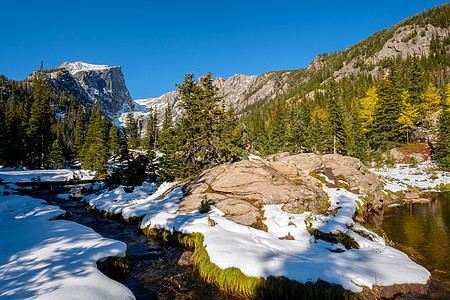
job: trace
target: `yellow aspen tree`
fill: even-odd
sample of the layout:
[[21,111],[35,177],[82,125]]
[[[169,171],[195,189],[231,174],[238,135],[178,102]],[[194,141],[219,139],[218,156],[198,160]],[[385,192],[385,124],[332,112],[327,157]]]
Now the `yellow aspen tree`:
[[418,109],[408,101],[410,96],[409,92],[405,90],[402,94],[402,106],[400,114],[400,116],[397,120],[397,122],[401,124],[402,126],[400,130],[402,132],[406,132],[407,134],[407,141],[409,144],[409,135],[412,130],[416,128],[414,122],[417,118],[419,114]]
[[445,88],[443,98],[442,97],[443,104],[442,102],[444,108],[446,108],[449,113],[450,111],[450,83],[448,83]]
[[362,108],[360,112],[360,117],[362,122],[363,130],[367,131],[373,120],[373,115],[378,101],[377,88],[374,86],[368,89],[366,93],[366,97],[360,99],[360,103]]
[[420,107],[422,112],[423,112],[428,116],[435,112],[439,109],[441,102],[441,98],[439,94],[439,91],[436,86],[432,83],[430,83],[425,91],[421,96],[422,100],[421,107]]

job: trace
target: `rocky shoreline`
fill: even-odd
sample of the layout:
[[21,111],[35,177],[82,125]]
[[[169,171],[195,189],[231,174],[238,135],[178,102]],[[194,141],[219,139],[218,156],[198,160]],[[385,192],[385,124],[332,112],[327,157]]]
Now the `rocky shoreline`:
[[[206,281],[233,295],[238,295],[248,298],[261,298],[254,292],[247,294],[251,287],[263,284],[285,285],[291,281],[302,288],[314,286],[315,279],[302,284],[295,280],[280,280],[283,276],[254,276],[243,273],[239,267],[224,267],[215,263],[217,255],[210,248],[210,237],[201,233],[230,223],[243,228],[251,228],[262,234],[273,234],[273,221],[280,223],[283,215],[289,216],[289,231],[285,237],[281,234],[278,240],[291,240],[298,243],[301,239],[295,228],[306,224],[313,243],[328,243],[339,246],[335,250],[339,253],[355,251],[361,246],[365,249],[367,243],[373,243],[380,239],[357,224],[346,228],[349,219],[335,226],[337,231],[331,231],[327,227],[330,220],[343,218],[342,211],[353,212],[349,216],[350,220],[363,221],[367,218],[382,211],[382,207],[393,202],[383,191],[384,182],[356,159],[339,155],[324,155],[308,154],[292,155],[288,153],[282,153],[265,159],[246,160],[228,165],[222,165],[206,171],[184,184],[182,190],[175,186],[161,194],[168,196],[153,199],[159,201],[159,206],[163,211],[151,213],[142,218],[142,215],[123,214],[129,205],[114,200],[114,210],[103,205],[104,215],[110,217],[112,211],[122,219],[133,218],[133,222],[138,222],[144,233],[162,238],[175,240],[192,251],[192,257],[180,259],[180,264],[188,265],[192,263]],[[424,296],[429,288],[426,280],[418,284],[405,283],[383,284],[377,285],[375,280],[371,288],[364,287],[361,292],[352,292],[335,283],[325,287],[320,284],[316,288],[323,292],[331,287],[336,294],[350,298],[362,297],[372,299],[396,297],[400,295]],[[317,216],[319,220],[294,221],[298,216],[305,215],[304,211],[311,211],[310,216]],[[345,197],[356,199],[357,208],[348,210],[349,201],[340,203],[335,199],[345,199]],[[281,209],[279,218],[269,214],[267,209],[278,205]],[[197,211],[203,205],[214,207],[213,211],[202,215]],[[132,203],[144,203],[144,196],[139,191]],[[94,206],[101,197],[85,200]],[[339,248],[345,239],[351,241],[343,248]],[[176,219],[185,220],[193,219],[183,225]],[[175,195],[174,202],[164,202]],[[340,194],[337,198],[329,192]],[[205,225],[193,225],[204,221]],[[105,193],[104,198],[112,197]],[[318,278],[318,282],[322,282],[323,278]],[[166,216],[161,220],[161,214]],[[228,277],[235,279],[229,281]],[[229,243],[234,243],[232,238]]]

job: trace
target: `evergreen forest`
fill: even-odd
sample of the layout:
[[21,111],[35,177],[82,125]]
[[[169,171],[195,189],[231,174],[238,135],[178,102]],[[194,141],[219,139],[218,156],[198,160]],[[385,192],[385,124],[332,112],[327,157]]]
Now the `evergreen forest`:
[[[71,95],[51,87],[46,80],[44,67],[25,80],[16,82],[0,75],[0,165],[12,167],[41,168],[59,168],[80,162],[82,167],[96,172],[98,177],[107,177],[111,163],[124,163],[127,167],[141,168],[141,172],[166,179],[177,179],[191,177],[210,167],[239,160],[252,152],[262,156],[288,151],[295,153],[309,152],[322,153],[334,153],[356,157],[367,163],[387,159],[385,153],[392,148],[418,142],[429,143],[435,159],[441,167],[450,167],[450,86],[449,81],[450,59],[449,50],[450,38],[432,37],[429,56],[409,55],[404,58],[399,56],[382,60],[375,65],[366,65],[363,60],[378,52],[399,26],[431,24],[448,30],[449,4],[447,3],[411,17],[390,29],[386,29],[339,53],[319,55],[323,67],[312,73],[304,69],[290,71],[290,89],[271,101],[262,101],[237,114],[233,107],[225,105],[210,73],[197,79],[193,73],[188,73],[182,83],[177,84],[178,96],[184,113],[178,120],[173,118],[172,105],[168,105],[163,116],[158,116],[155,109],[150,115],[144,135],[140,136],[134,115],[128,113],[124,128],[117,127],[103,112],[100,100],[93,104],[85,103]],[[334,77],[334,72],[354,61],[360,71],[341,78]],[[129,180],[132,175],[115,174],[117,181]],[[375,68],[381,69],[381,76],[374,76],[369,72]],[[416,32],[409,39],[424,33]],[[135,106],[129,102],[130,112]]]

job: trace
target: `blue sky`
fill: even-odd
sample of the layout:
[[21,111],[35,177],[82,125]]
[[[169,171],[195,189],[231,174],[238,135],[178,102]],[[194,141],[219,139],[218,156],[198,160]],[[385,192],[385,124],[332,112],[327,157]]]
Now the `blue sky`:
[[1,18],[0,73],[12,79],[23,79],[39,67],[42,59],[46,68],[56,67],[67,61],[82,61],[95,64],[121,65],[127,86],[134,99],[155,97],[175,89],[175,83],[181,83],[186,72],[194,72],[198,77],[210,71],[216,76],[227,78],[235,74],[257,75],[274,70],[305,68],[317,54],[330,53],[342,50],[385,28],[389,28],[402,20],[445,1],[282,1],[131,1],[68,1],[22,1],[4,0],[1,4]]

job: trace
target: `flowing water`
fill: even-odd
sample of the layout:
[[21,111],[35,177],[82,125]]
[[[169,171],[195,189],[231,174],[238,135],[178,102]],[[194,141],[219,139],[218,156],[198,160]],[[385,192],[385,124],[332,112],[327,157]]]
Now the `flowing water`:
[[[81,203],[81,186],[72,186],[67,192],[77,197],[70,200],[60,200],[47,190],[43,190],[33,193],[34,197],[46,199],[51,204],[57,205],[67,211],[66,218],[92,228],[102,236],[122,241],[126,243],[128,247],[127,253],[132,266],[131,270],[122,282],[134,293],[137,299],[231,299],[231,297],[222,293],[214,287],[203,284],[196,272],[189,267],[181,267],[177,265],[177,261],[183,252],[183,248],[175,244],[151,239],[142,234],[135,224],[127,224],[113,220],[98,218],[86,210],[85,204]],[[369,225],[376,231],[383,231],[388,239],[393,242],[395,247],[408,254],[411,259],[428,269],[432,273],[431,289],[427,298],[434,299],[450,299],[450,192],[436,194],[430,203],[406,204],[402,206],[385,208],[382,220]]]
[[407,204],[400,206],[385,208],[381,224],[373,225],[377,229],[382,229],[385,233],[387,238],[395,244],[393,246],[406,253],[412,260],[428,269],[432,275],[431,288],[428,297],[431,299],[450,299],[450,192],[444,192],[432,196],[432,201],[428,203],[423,203]]
[[33,197],[44,199],[50,204],[57,205],[66,211],[65,218],[91,228],[104,237],[122,241],[127,244],[127,256],[131,264],[131,270],[121,282],[129,288],[135,295],[137,299],[233,299],[229,296],[224,294],[214,287],[203,283],[196,272],[190,267],[182,267],[177,265],[178,260],[185,249],[177,244],[151,239],[142,234],[136,224],[128,224],[118,221],[108,219],[98,218],[86,210],[85,204],[80,201],[82,197],[81,186],[64,187],[64,191],[60,191],[56,193],[69,193],[76,197],[69,200],[56,199],[55,194],[47,190],[42,190],[32,193]]

